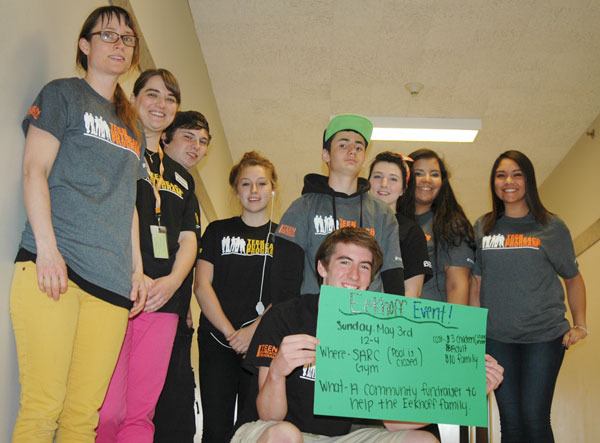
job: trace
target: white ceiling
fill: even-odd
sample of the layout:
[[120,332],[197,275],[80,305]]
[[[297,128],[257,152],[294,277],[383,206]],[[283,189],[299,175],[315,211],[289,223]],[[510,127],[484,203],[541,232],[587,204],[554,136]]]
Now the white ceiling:
[[[499,153],[510,148],[523,150],[534,160],[540,184],[600,112],[600,0],[397,0],[189,0],[229,146],[235,161],[247,150],[258,149],[274,161],[280,176],[280,208],[285,209],[300,193],[303,175],[323,169],[320,155],[323,130],[332,114],[349,112],[373,116],[482,118],[483,128],[473,144],[372,142],[367,157],[387,148],[407,153],[419,147],[429,147],[443,154],[453,175],[453,187],[471,219],[489,209],[487,181],[492,162]],[[426,86],[418,97],[410,97],[403,84],[418,81]]]

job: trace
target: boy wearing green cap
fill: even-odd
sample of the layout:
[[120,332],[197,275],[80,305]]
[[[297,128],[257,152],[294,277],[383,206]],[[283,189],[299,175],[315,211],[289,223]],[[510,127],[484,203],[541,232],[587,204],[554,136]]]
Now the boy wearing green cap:
[[396,218],[387,205],[370,196],[368,180],[358,177],[365,160],[366,150],[373,128],[371,121],[361,115],[345,114],[336,116],[330,121],[324,133],[322,157],[329,170],[329,175],[309,174],[305,176],[302,196],[293,202],[283,216],[275,236],[274,255],[271,274],[272,298],[274,304],[302,294],[319,292],[319,285],[313,264],[316,252],[326,235],[339,228],[348,226],[365,228],[374,236],[384,252],[383,266],[369,287],[370,290],[398,294],[404,294],[403,271]]

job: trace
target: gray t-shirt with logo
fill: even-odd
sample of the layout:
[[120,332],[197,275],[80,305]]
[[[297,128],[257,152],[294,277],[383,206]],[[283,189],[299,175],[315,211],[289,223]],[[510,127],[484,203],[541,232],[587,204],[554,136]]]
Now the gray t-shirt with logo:
[[[143,145],[134,138],[133,134],[116,115],[113,104],[93,90],[82,78],[57,79],[46,85],[35,100],[23,122],[24,134],[33,125],[50,133],[60,141],[60,147],[48,178],[53,226],[59,250],[68,267],[88,282],[128,299],[131,288],[132,258],[131,249],[131,228],[136,195],[136,180],[147,175],[143,161]],[[32,229],[28,221],[22,234],[21,247],[35,254],[36,246]]]
[[424,284],[421,297],[425,299],[447,302],[445,271],[448,266],[463,267],[471,269],[474,263],[474,252],[465,240],[457,246],[448,246],[442,242],[438,242],[436,255],[433,239],[432,222],[433,224],[433,212],[430,211],[416,216],[416,221],[424,231],[427,243],[427,248],[432,267],[433,276]]
[[483,234],[482,217],[475,224],[476,245],[476,263],[474,273],[481,276],[481,290],[480,294],[481,306],[489,309],[488,318],[488,337],[502,342],[513,343],[530,343],[551,341],[564,334],[569,328],[569,324],[565,317],[564,291],[558,276],[569,279],[576,276],[579,271],[570,234],[562,220],[555,216],[551,217],[548,224],[540,225],[531,214],[521,218],[512,218],[504,216],[498,219],[494,228],[487,236]]
[[[327,235],[336,229],[346,226],[362,227],[367,229],[377,241],[383,252],[383,266],[369,287],[371,291],[384,292],[383,284],[380,273],[390,269],[402,268],[402,263],[397,220],[388,206],[366,193],[361,196],[357,195],[345,198],[335,197],[335,203],[333,203],[333,196],[319,193],[306,193],[292,203],[283,216],[276,235],[298,244],[305,251],[304,264],[304,272],[301,290],[301,294],[310,293],[318,293],[320,289],[315,268],[315,258],[317,250]],[[336,220],[333,210],[333,204],[336,205]]]

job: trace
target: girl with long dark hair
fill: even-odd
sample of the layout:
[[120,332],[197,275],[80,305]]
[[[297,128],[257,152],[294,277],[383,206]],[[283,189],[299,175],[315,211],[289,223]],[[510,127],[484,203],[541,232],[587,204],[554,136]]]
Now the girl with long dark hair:
[[[551,405],[555,384],[563,359],[565,349],[587,336],[585,286],[576,261],[573,245],[568,229],[560,218],[548,211],[541,202],[538,192],[533,164],[525,154],[515,150],[503,152],[494,162],[490,176],[490,188],[493,202],[492,211],[481,217],[475,224],[476,242],[476,261],[474,282],[471,289],[471,304],[488,308],[487,350],[505,369],[504,382],[495,393],[500,413],[502,443],[516,442],[545,443],[554,441],[550,420]],[[564,292],[559,277],[563,278],[573,322],[571,326],[565,316]]]
[[407,188],[399,203],[399,211],[407,217],[415,219],[424,231],[433,272],[433,278],[426,282],[422,291],[423,298],[460,304],[468,304],[470,273],[473,262],[473,230],[454,194],[449,179],[449,174],[443,161],[434,151],[427,149],[420,149],[408,155],[413,159],[412,176]]

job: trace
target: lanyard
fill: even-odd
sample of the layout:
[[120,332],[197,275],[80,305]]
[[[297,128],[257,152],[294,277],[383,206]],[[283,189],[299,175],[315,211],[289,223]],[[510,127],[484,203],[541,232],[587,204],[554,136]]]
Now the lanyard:
[[[159,179],[150,178],[150,182],[152,186],[155,198],[155,213],[157,218],[158,226],[162,225],[160,222],[161,216],[161,197],[159,192],[164,182],[164,176],[163,178],[164,171],[164,167],[163,163],[164,153],[162,149],[159,144],[158,148],[159,164]],[[149,154],[151,162],[153,160]]]

